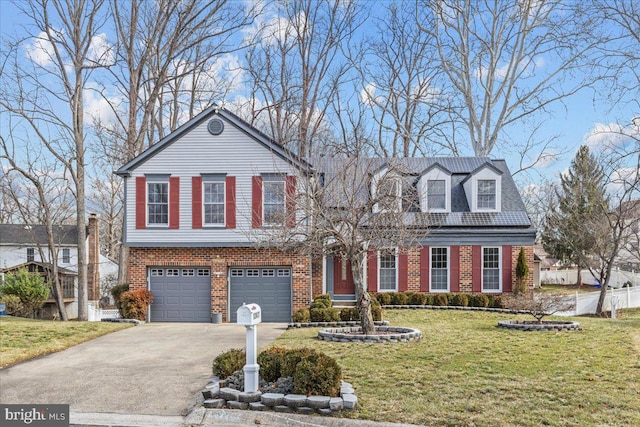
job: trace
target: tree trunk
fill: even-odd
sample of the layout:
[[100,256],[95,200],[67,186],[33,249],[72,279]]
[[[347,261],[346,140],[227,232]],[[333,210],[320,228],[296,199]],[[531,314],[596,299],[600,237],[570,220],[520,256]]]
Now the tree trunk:
[[577,276],[576,286],[581,286],[582,284],[582,282],[581,267],[579,266],[578,265]]
[[[356,304],[361,321],[362,333],[365,334],[371,334],[375,332],[375,328],[373,318],[371,312],[371,298],[365,286],[363,278],[362,257],[357,256],[350,259],[351,262],[354,285],[356,296]],[[366,261],[366,254],[364,258]]]
[[[117,284],[119,285],[128,283],[128,268],[129,248],[122,244],[121,243],[120,250],[120,254],[118,266],[118,273]],[[124,234],[124,224],[123,226],[123,236]]]
[[58,262],[57,251],[53,237],[52,224],[47,217],[46,231],[52,270],[52,275],[51,279],[54,298],[60,316],[60,320],[64,321],[68,321],[68,318],[63,297],[63,291],[59,281],[58,268]]

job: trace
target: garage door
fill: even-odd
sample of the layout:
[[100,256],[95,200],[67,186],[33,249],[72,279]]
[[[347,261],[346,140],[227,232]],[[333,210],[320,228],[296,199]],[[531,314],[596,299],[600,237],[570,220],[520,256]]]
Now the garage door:
[[262,322],[291,322],[291,268],[277,268],[269,267],[267,268],[233,268],[230,272],[230,312],[231,322],[236,322],[237,310],[243,303],[257,303],[262,308]]
[[210,269],[206,268],[150,268],[150,289],[154,298],[150,311],[151,322],[210,322],[211,298],[211,286]]

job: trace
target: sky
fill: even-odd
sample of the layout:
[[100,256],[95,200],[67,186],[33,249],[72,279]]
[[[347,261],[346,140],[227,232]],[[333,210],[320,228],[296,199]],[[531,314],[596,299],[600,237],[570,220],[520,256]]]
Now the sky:
[[[556,103],[551,109],[551,115],[545,116],[541,136],[558,136],[555,144],[566,152],[558,158],[543,163],[532,172],[526,174],[520,185],[557,177],[567,169],[570,161],[579,146],[586,143],[596,150],[603,146],[616,137],[606,133],[607,129],[632,129],[632,118],[640,116],[640,111],[634,110],[632,103],[621,104],[613,107],[596,96],[592,90],[584,90],[564,100],[563,104]],[[27,36],[22,25],[25,21],[10,1],[0,0],[0,32],[4,40],[7,34]],[[87,91],[86,108],[91,111],[107,111],[104,102],[98,97]],[[505,158],[512,172],[519,168],[519,160],[517,154],[493,151],[491,155],[496,158]],[[109,42],[110,34],[105,34],[104,40],[96,40],[96,46]],[[511,131],[511,136],[515,138],[526,138],[525,133],[519,136],[517,128]],[[230,55],[224,60],[231,62],[239,59]],[[37,50],[32,52],[33,58],[37,60]]]

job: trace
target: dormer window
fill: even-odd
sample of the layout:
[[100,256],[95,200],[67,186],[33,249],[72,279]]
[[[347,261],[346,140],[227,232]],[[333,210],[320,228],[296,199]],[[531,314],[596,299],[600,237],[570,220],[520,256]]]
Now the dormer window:
[[480,210],[496,210],[496,180],[478,180],[477,189],[477,208]]
[[421,212],[451,212],[451,172],[436,162],[420,174],[420,177],[417,183],[417,188],[419,195]]
[[445,180],[427,180],[427,206],[428,210],[446,210],[446,184]]

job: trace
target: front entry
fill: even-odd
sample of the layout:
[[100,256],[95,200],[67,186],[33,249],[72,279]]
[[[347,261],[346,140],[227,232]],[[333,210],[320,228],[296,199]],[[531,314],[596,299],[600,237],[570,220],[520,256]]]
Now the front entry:
[[348,259],[337,256],[334,259],[334,295],[355,295],[355,290],[351,267],[351,263]]

